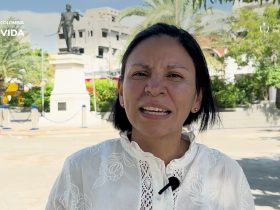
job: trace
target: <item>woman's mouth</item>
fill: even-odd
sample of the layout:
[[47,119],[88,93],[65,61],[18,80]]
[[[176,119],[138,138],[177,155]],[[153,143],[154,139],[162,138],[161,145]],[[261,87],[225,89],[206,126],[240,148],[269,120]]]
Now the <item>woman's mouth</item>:
[[161,108],[152,106],[144,106],[139,108],[141,112],[147,114],[152,115],[165,116],[171,113],[171,111],[166,109]]

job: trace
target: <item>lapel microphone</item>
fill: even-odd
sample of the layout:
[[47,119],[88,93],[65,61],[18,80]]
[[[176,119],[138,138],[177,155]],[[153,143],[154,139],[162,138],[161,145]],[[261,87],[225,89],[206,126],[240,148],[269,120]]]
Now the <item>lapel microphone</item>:
[[158,192],[160,196],[168,187],[172,186],[171,187],[172,191],[173,191],[179,187],[180,183],[179,179],[177,177],[173,176],[168,178],[169,182],[167,185],[166,185]]

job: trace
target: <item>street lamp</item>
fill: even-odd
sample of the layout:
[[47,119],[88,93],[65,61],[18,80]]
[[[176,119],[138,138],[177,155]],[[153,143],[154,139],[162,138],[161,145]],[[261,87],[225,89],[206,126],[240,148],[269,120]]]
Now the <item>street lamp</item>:
[[260,32],[264,33],[262,34],[267,34],[268,33],[270,28],[269,29],[269,25],[265,22],[263,22],[260,27]]

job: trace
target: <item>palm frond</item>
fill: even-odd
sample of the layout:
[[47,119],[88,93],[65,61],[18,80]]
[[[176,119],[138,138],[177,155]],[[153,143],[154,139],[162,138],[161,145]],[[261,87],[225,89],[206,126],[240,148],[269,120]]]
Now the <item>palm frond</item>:
[[131,7],[123,10],[119,13],[117,18],[118,20],[119,21],[126,17],[128,17],[134,15],[142,16],[146,16],[148,12],[146,8],[137,6],[135,7]]

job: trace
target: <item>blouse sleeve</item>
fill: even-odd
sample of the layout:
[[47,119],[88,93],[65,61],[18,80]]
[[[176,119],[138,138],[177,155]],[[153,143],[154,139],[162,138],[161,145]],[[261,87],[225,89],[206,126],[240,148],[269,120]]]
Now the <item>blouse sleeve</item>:
[[221,153],[216,163],[215,161],[214,167],[210,170],[208,175],[210,179],[209,185],[211,186],[210,196],[209,198],[212,203],[213,209],[219,210],[223,209],[224,210],[255,210],[254,201],[250,188],[244,173],[240,165],[234,160],[222,154]]
[[56,180],[52,189],[46,206],[46,210],[64,210],[85,209],[92,209],[92,204],[86,193],[84,193],[83,184],[83,172],[80,160],[79,153],[76,153],[67,158],[65,162],[62,170],[60,174]]
[[46,207],[46,210],[63,210],[70,209],[68,203],[69,198],[69,194],[71,190],[70,163],[69,159],[67,159],[64,164],[63,168],[60,174],[57,178],[54,184],[50,193]]
[[224,164],[224,175],[222,179],[222,190],[220,196],[220,202],[223,203],[223,208],[220,209],[233,210],[255,210],[254,200],[248,183],[245,175],[242,168],[241,167],[236,161],[229,158],[226,158]]
[[240,209],[243,210],[255,210],[254,200],[252,195],[251,192],[250,187],[243,171],[240,166],[240,182],[239,186],[240,198]]

